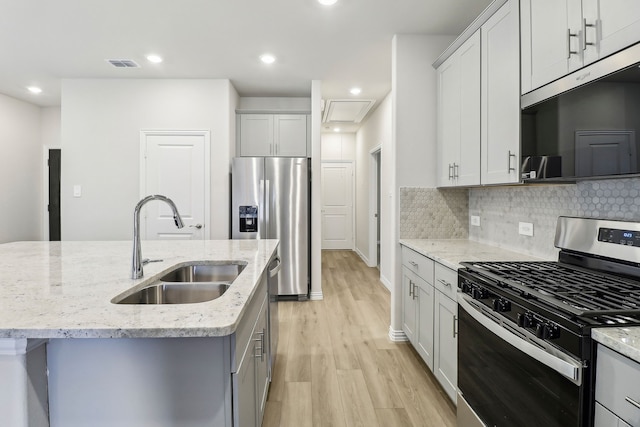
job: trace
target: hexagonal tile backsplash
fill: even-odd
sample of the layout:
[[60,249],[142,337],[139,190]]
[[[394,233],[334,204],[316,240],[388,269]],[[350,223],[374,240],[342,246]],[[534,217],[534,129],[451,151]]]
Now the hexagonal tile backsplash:
[[466,239],[468,235],[468,189],[450,189],[416,188],[402,187],[400,191],[400,238],[415,239]]
[[[460,223],[460,231],[451,233],[451,238],[466,238],[487,243],[544,258],[553,259],[557,258],[557,249],[553,247],[557,217],[561,215],[636,221],[640,221],[640,178],[582,181],[575,184],[557,185],[537,185],[471,188],[468,192],[468,212],[464,214],[464,190],[413,189],[407,188],[401,189],[401,238],[444,238],[450,232],[447,227],[455,227]],[[528,222],[534,224],[534,235],[530,237],[517,234],[519,222]],[[468,214],[481,216],[480,226],[468,226]],[[458,200],[454,204],[444,201],[452,199]],[[450,221],[441,216],[454,216]],[[462,226],[463,218],[466,224]]]

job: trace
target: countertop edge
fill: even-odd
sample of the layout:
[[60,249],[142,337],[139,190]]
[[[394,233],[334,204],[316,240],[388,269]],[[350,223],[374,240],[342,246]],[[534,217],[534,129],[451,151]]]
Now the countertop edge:
[[594,328],[591,333],[593,340],[611,349],[636,362],[640,363],[640,327],[625,327],[621,328]]

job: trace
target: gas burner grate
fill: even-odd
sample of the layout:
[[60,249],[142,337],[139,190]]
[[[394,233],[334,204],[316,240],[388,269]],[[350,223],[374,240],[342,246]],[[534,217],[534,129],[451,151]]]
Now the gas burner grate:
[[529,262],[476,262],[462,263],[465,267],[498,281],[503,286],[509,286],[518,290],[527,295],[544,300],[557,308],[565,310],[575,315],[592,317],[606,315],[640,314],[640,282],[579,267],[562,264],[557,262],[537,261]]

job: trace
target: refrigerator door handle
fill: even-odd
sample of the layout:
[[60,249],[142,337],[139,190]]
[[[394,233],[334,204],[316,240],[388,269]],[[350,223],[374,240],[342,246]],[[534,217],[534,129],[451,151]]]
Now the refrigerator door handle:
[[258,238],[260,239],[265,238],[266,234],[265,229],[266,224],[265,219],[266,199],[264,199],[265,191],[265,180],[261,179],[259,181],[259,193],[260,195],[259,199],[258,214],[259,219],[258,230]]
[[262,238],[270,238],[272,237],[269,229],[270,225],[270,213],[272,202],[271,203],[270,184],[270,180],[264,180],[264,197],[265,197],[263,206],[264,218],[264,233],[260,233]]
[[279,256],[275,256],[277,257],[273,260],[277,262],[277,265],[269,271],[269,277],[272,278],[276,276],[280,270],[282,266],[282,264],[281,260]]

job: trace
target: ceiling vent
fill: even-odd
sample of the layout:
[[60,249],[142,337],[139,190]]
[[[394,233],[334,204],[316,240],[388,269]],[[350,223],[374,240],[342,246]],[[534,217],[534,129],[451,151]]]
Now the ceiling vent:
[[360,123],[371,109],[375,102],[375,99],[338,99],[336,100],[327,100],[324,106],[323,123],[339,124]]
[[108,59],[107,62],[108,62],[113,66],[117,68],[140,68],[140,67],[135,61],[127,59]]

